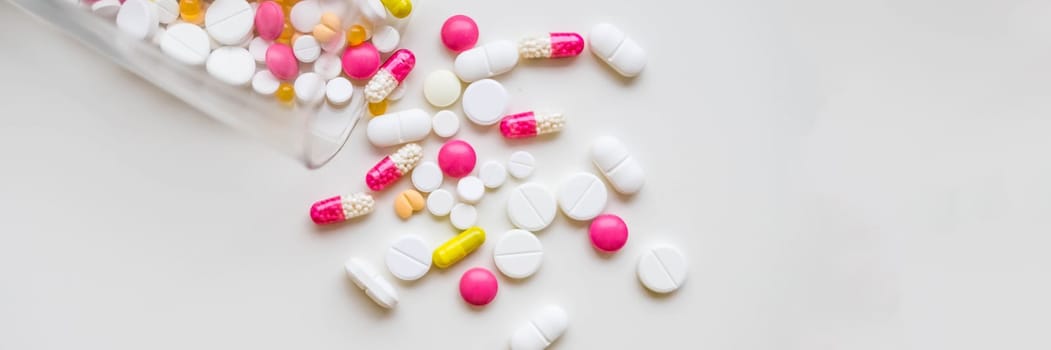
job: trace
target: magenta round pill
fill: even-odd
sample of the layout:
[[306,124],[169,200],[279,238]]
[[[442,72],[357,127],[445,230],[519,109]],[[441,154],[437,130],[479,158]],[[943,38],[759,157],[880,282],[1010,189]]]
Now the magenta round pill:
[[342,57],[342,65],[345,73],[350,77],[354,79],[369,79],[377,72],[381,64],[379,52],[371,42],[366,42],[359,45],[348,47]]
[[476,153],[472,146],[468,143],[462,140],[457,139],[446,142],[441,148],[438,155],[438,162],[439,166],[444,173],[450,177],[459,178],[469,175],[474,169],[476,162]]
[[625,245],[628,238],[628,229],[626,224],[620,217],[610,214],[604,214],[595,218],[591,223],[589,227],[589,235],[593,246],[602,252],[611,253],[618,251]]
[[474,20],[467,16],[463,15],[455,15],[448,18],[444,23],[441,29],[441,39],[444,45],[449,49],[455,52],[460,52],[474,47],[477,42],[479,35],[479,30],[477,25]]
[[270,41],[276,40],[283,31],[284,23],[284,14],[280,5],[273,1],[265,1],[260,3],[256,11],[254,22],[256,30],[261,38]]
[[289,81],[293,80],[298,76],[299,70],[298,62],[294,55],[292,48],[287,45],[279,43],[273,43],[267,50],[265,57],[265,62],[267,67],[273,76],[281,80]]
[[485,268],[480,267],[476,267],[466,271],[461,278],[459,287],[461,296],[467,303],[477,306],[483,306],[488,304],[495,298],[498,291],[498,283],[496,278],[492,272]]

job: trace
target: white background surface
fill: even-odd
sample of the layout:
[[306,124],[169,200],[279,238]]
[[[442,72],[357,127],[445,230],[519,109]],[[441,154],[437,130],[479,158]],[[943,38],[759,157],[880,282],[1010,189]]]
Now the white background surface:
[[[436,245],[455,233],[447,221],[424,214],[402,223],[392,213],[392,195],[410,186],[407,180],[380,194],[377,213],[358,223],[319,230],[310,223],[306,210],[317,198],[364,189],[362,174],[385,152],[368,146],[361,127],[333,164],[314,172],[226,128],[5,4],[0,4],[0,95],[4,103],[0,134],[0,349],[186,349],[190,348],[319,349],[504,349],[509,336],[540,304],[561,304],[571,316],[571,328],[554,349],[688,348],[693,349],[1047,349],[1050,323],[1049,242],[1051,120],[1051,4],[1043,1],[690,1],[645,7],[641,1],[429,1],[420,5],[403,43],[416,51],[420,62],[408,82],[411,93],[391,110],[424,105],[421,89],[425,74],[453,62],[436,38],[442,20],[455,13],[471,14],[482,28],[482,42],[550,30],[586,31],[600,20],[616,23],[651,53],[648,69],[634,82],[623,81],[589,55],[549,64],[524,64],[501,79],[513,93],[513,109],[563,110],[570,119],[568,130],[553,139],[505,143],[494,129],[466,127],[460,135],[477,145],[481,160],[504,159],[516,148],[534,152],[540,165],[532,180],[551,186],[573,171],[592,171],[585,148],[598,135],[615,134],[631,147],[651,176],[639,196],[611,200],[609,211],[624,215],[632,230],[626,249],[605,259],[590,248],[583,225],[562,217],[539,235],[548,252],[540,273],[522,283],[501,279],[499,297],[485,309],[471,309],[457,296],[458,275],[472,266],[491,267],[491,243],[448,271],[433,271],[421,281],[399,285],[402,302],[390,313],[377,308],[343,275],[343,260],[356,255],[381,266],[385,248],[402,233],[417,233]],[[645,247],[664,242],[680,245],[692,266],[686,286],[669,298],[648,295],[634,278],[634,262]],[[502,210],[511,185],[486,195],[478,210],[492,242],[510,227]],[[431,158],[441,141],[432,137],[425,146]]]

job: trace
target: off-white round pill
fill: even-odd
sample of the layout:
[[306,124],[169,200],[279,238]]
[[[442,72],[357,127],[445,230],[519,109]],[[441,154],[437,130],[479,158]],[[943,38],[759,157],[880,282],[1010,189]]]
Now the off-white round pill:
[[119,29],[133,37],[141,40],[151,37],[159,29],[159,20],[157,11],[154,5],[147,0],[127,0],[121,6],[116,16],[116,24]]
[[326,87],[326,96],[329,102],[336,105],[342,105],[348,102],[352,98],[354,91],[354,87],[348,79],[342,77],[338,77],[327,82]]
[[245,48],[229,47],[221,47],[213,51],[208,57],[206,64],[206,69],[212,76],[221,81],[232,85],[239,86],[248,84],[252,79],[256,70],[256,64],[250,53]]
[[534,170],[535,166],[535,158],[531,153],[524,151],[515,151],[510,157],[507,168],[510,175],[518,179],[524,179],[530,176]]
[[510,98],[505,88],[497,81],[490,79],[483,79],[470,84],[464,91],[462,105],[465,115],[473,122],[480,125],[492,125],[498,122],[506,111]]
[[382,53],[388,53],[394,51],[397,47],[400,41],[400,33],[395,28],[386,25],[377,28],[373,33],[371,41],[377,50]]
[[294,54],[299,61],[306,63],[310,63],[315,61],[321,56],[321,47],[315,38],[310,35],[302,35],[296,39],[293,45]]
[[207,9],[205,15],[205,28],[210,35],[218,42],[225,45],[237,45],[243,42],[252,32],[254,25],[254,12],[248,2],[244,0],[224,0],[213,2]]
[[469,203],[477,203],[485,195],[485,187],[482,180],[474,176],[467,176],[460,179],[457,184],[457,193],[460,199]]
[[554,219],[557,211],[557,205],[554,196],[544,187],[535,183],[526,183],[515,188],[511,194],[508,203],[508,215],[510,220],[516,227],[533,232],[537,232],[549,226]]
[[320,23],[322,11],[317,0],[307,0],[296,3],[292,8],[289,14],[289,20],[294,28],[299,32],[304,33],[311,33],[316,25]]
[[178,0],[153,0],[157,7],[159,22],[165,24],[169,24],[174,22],[178,19],[180,14]]
[[684,282],[687,276],[687,263],[685,257],[680,250],[672,246],[666,245],[662,245],[650,249],[641,256],[637,268],[637,274],[640,281],[646,288],[654,292],[661,293],[669,293],[678,289]]
[[432,119],[432,127],[435,134],[441,137],[446,138],[450,137],[458,133],[460,126],[460,119],[456,113],[448,110],[438,111]]
[[297,99],[300,103],[310,104],[317,103],[323,100],[325,96],[326,90],[325,82],[315,73],[311,72],[302,74],[294,81],[294,88]]
[[443,189],[437,189],[430,193],[427,198],[427,209],[432,215],[439,216],[444,216],[449,215],[455,203],[454,197],[452,193]]
[[432,259],[431,251],[424,240],[418,236],[412,235],[406,235],[395,241],[389,249],[386,255],[386,264],[392,275],[402,280],[409,281],[417,280],[425,275],[429,270],[431,265]]
[[392,308],[398,303],[398,296],[395,288],[389,281],[381,276],[372,265],[363,260],[355,258],[351,258],[344,265],[346,271],[354,284],[364,291],[375,303],[385,308]]
[[439,166],[434,161],[423,161],[411,172],[411,179],[413,184],[416,189],[422,192],[431,192],[437,190],[443,182],[444,176]]
[[271,44],[271,43],[260,37],[254,37],[249,44],[248,49],[257,63],[265,63],[266,52]]
[[252,88],[257,93],[268,96],[273,94],[279,89],[280,81],[271,74],[269,70],[264,69],[258,71],[254,76],[252,80]]
[[510,345],[510,350],[542,350],[546,348],[556,341],[567,330],[569,321],[566,312],[557,306],[551,305],[540,310],[531,320],[521,327],[512,335]]
[[501,163],[494,161],[488,161],[482,165],[479,172],[479,176],[486,187],[492,189],[499,188],[506,181],[508,174],[506,168]]
[[185,64],[194,65],[201,65],[206,62],[211,51],[209,39],[207,34],[203,29],[196,25],[185,23],[180,23],[169,26],[160,40],[160,45],[161,49],[166,55],[175,59]]
[[121,7],[121,4],[119,0],[100,0],[91,5],[91,9],[93,13],[100,16],[111,20],[115,18],[117,14]]
[[438,70],[429,74],[424,82],[424,95],[428,102],[434,106],[440,108],[449,106],[456,102],[460,95],[461,91],[461,83],[454,73],[447,70]]
[[591,220],[600,214],[605,208],[607,203],[608,195],[605,185],[597,176],[585,172],[581,172],[572,175],[563,181],[560,185],[558,191],[558,202],[560,208],[564,214],[572,219],[580,221]]
[[523,230],[515,229],[507,232],[497,243],[494,249],[494,262],[500,272],[506,276],[511,278],[520,279],[528,277],[534,274],[540,268],[543,258],[543,248],[541,243],[534,234]]
[[477,210],[473,205],[462,203],[457,203],[452,209],[450,213],[450,220],[453,226],[460,230],[464,230],[475,225],[477,221]]
[[326,53],[321,55],[313,64],[313,71],[319,75],[322,79],[331,80],[339,77],[342,72],[342,67],[341,58],[337,55],[329,53]]

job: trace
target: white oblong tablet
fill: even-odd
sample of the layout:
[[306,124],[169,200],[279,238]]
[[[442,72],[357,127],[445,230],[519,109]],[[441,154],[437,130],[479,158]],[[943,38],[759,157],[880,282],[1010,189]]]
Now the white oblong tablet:
[[237,45],[244,41],[251,34],[254,24],[254,12],[250,4],[244,0],[223,0],[213,2],[207,9],[205,15],[205,28],[210,35],[218,42],[225,45]]
[[462,105],[465,115],[473,122],[480,125],[492,125],[497,123],[505,113],[509,102],[509,95],[505,88],[500,83],[490,79],[483,79],[470,84],[464,91]]
[[257,63],[265,63],[266,52],[271,44],[271,43],[260,37],[256,37],[251,40],[249,44],[248,49]]
[[424,96],[429,103],[436,107],[446,107],[453,104],[459,99],[461,91],[461,83],[454,73],[447,70],[438,70],[429,74],[424,82]]
[[568,327],[568,316],[562,308],[552,305],[543,308],[527,323],[519,328],[511,337],[510,350],[541,350],[546,348],[553,343],[565,332]]
[[480,178],[473,176],[465,176],[458,181],[457,186],[457,193],[460,199],[469,203],[478,203],[485,193],[485,186]]
[[206,64],[206,68],[207,72],[217,79],[228,84],[239,86],[245,85],[249,83],[255,75],[256,67],[256,63],[250,53],[245,48],[227,46],[215,49],[208,57]]
[[374,146],[381,147],[387,147],[422,140],[430,133],[432,121],[430,115],[421,109],[416,108],[378,116],[370,120],[367,127],[367,137]]
[[619,29],[609,23],[602,23],[595,26],[588,35],[589,46],[593,54],[609,65],[620,74],[626,77],[633,77],[639,74],[645,66],[647,61],[647,56],[645,52],[635,41],[628,37]]
[[479,176],[486,188],[495,189],[500,187],[506,181],[508,174],[506,168],[501,163],[494,161],[488,161],[482,165],[479,172]]
[[459,78],[467,83],[495,76],[509,71],[517,65],[519,56],[516,44],[508,40],[499,40],[461,52],[454,61],[454,71]]
[[398,303],[398,296],[396,290],[392,284],[380,275],[372,265],[360,259],[352,258],[345,263],[345,269],[348,275],[357,287],[363,290],[375,303],[385,308],[392,308]]
[[357,4],[358,8],[362,15],[368,22],[374,26],[381,25],[387,20],[387,11],[381,0],[360,0],[355,2]]
[[592,146],[591,151],[592,161],[617,192],[630,195],[638,192],[644,184],[645,175],[641,166],[629,153],[627,149],[618,139],[609,136],[597,139]]
[[175,22],[179,18],[180,14],[179,4],[177,0],[153,0],[157,7],[159,23],[168,24]]
[[312,104],[320,102],[325,98],[326,90],[325,82],[315,73],[311,72],[302,74],[294,81],[294,90],[298,101],[307,104]]
[[430,193],[427,198],[427,209],[432,215],[439,216],[444,216],[449,215],[455,203],[454,197],[452,193],[443,189],[437,189]]
[[342,72],[342,67],[341,58],[337,55],[329,53],[326,53],[321,55],[313,64],[313,71],[326,80],[331,80],[339,77]]
[[257,93],[268,96],[274,94],[278,89],[281,82],[266,69],[262,69],[255,74],[252,80],[252,88]]
[[528,231],[535,232],[539,231],[549,226],[554,219],[557,209],[556,201],[553,195],[544,187],[535,183],[526,183],[515,188],[511,194],[508,203],[508,215],[511,222],[517,227]]
[[307,0],[296,3],[292,8],[289,14],[289,20],[294,28],[301,33],[311,33],[316,25],[320,23],[322,11],[317,0]]
[[580,221],[590,220],[598,216],[605,209],[607,202],[608,194],[604,184],[597,176],[585,172],[581,172],[572,175],[563,181],[560,185],[558,191],[558,199],[559,206],[564,214],[572,219]]
[[640,281],[647,289],[657,293],[669,293],[678,289],[685,281],[687,274],[687,263],[685,257],[681,251],[672,246],[667,245],[663,245],[652,248],[643,254],[639,261],[637,268],[637,274]]
[[117,15],[122,5],[119,0],[100,0],[91,5],[92,12],[98,15],[107,19],[114,19]]
[[386,255],[386,264],[392,275],[402,280],[409,281],[417,280],[422,277],[429,271],[432,260],[431,250],[423,239],[418,236],[412,235],[406,235],[395,241],[389,249]]
[[477,221],[477,210],[473,205],[462,203],[457,203],[452,209],[450,213],[450,221],[454,227],[460,230],[465,230],[475,225]]
[[343,105],[350,101],[354,92],[354,87],[348,79],[341,77],[337,77],[337,78],[329,80],[326,86],[326,96],[329,102],[336,105]]
[[155,6],[147,0],[127,0],[121,6],[116,16],[116,25],[120,30],[137,39],[143,40],[150,37],[159,29],[159,20],[157,11]]
[[394,28],[388,25],[384,25],[375,29],[372,36],[371,41],[377,50],[382,53],[388,53],[394,51],[400,42],[400,33]]
[[529,177],[535,169],[535,158],[531,153],[524,151],[515,151],[510,157],[508,162],[507,169],[510,175],[518,179],[524,179]]
[[543,248],[541,243],[534,234],[523,230],[515,229],[509,231],[498,241],[494,250],[494,262],[500,272],[506,276],[511,278],[520,279],[528,277],[534,274],[540,268],[543,258]]
[[446,138],[453,136],[458,133],[460,126],[459,118],[456,113],[448,110],[443,110],[436,113],[432,120],[432,127],[435,134],[441,137]]
[[298,37],[293,44],[293,48],[294,54],[299,61],[306,63],[310,63],[315,61],[321,56],[321,49],[320,45],[312,35],[303,35]]
[[187,23],[181,23],[169,26],[160,40],[160,48],[166,55],[185,64],[192,65],[201,65],[206,62],[211,51],[209,38],[206,32],[198,26]]
[[439,166],[432,161],[423,161],[411,172],[411,180],[415,188],[422,192],[428,193],[437,190],[443,182],[444,176]]

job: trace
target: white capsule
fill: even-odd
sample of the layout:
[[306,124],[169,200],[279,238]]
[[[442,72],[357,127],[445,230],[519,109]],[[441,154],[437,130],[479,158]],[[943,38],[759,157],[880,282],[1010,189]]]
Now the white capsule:
[[588,36],[589,45],[593,54],[608,64],[620,74],[626,77],[633,77],[639,74],[645,66],[647,61],[647,54],[637,43],[616,27],[607,23],[601,23],[592,28]]
[[505,73],[513,69],[518,64],[519,56],[516,45],[508,40],[500,40],[464,51],[457,56],[454,63],[454,71],[460,79],[466,82],[471,82]]
[[367,128],[367,136],[369,140],[374,146],[381,147],[387,147],[421,140],[430,134],[431,128],[431,116],[421,109],[417,108],[388,114],[372,118],[369,122]]

